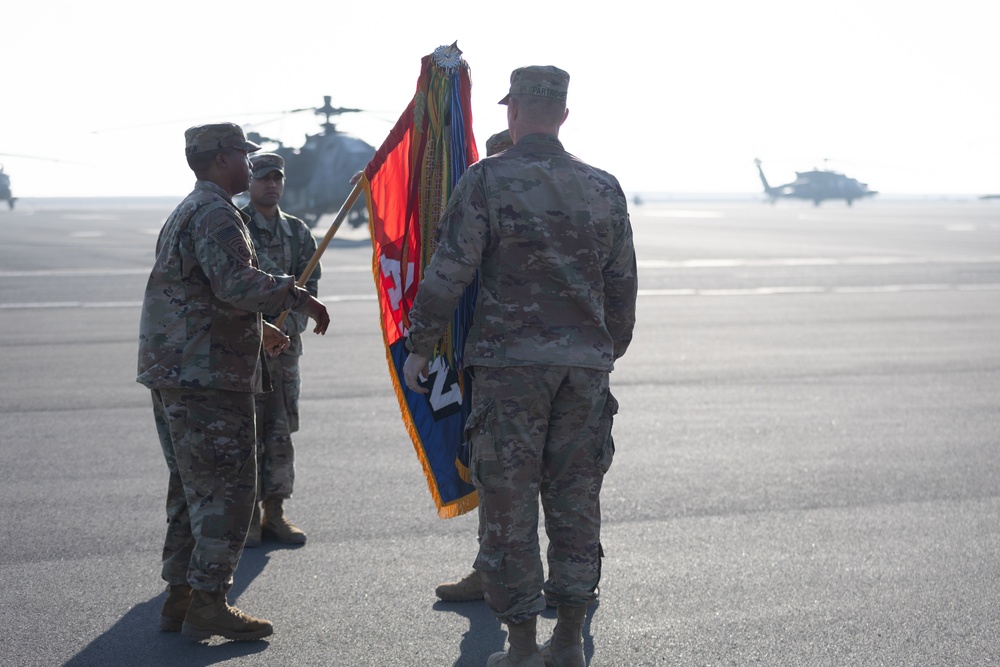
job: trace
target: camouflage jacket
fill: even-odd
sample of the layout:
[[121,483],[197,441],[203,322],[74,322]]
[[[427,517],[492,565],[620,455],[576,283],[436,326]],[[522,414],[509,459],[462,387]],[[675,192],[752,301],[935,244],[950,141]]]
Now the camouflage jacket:
[[305,291],[295,286],[293,277],[276,277],[261,271],[244,218],[225,191],[213,183],[199,180],[192,191],[169,216],[157,239],[155,260],[145,291],[140,321],[137,382],[153,389],[189,387],[247,392],[267,390],[261,358],[262,352],[261,312],[276,313],[303,303]]
[[[288,275],[297,279],[306,267],[317,249],[316,241],[307,225],[301,219],[286,214],[279,209],[276,220],[267,220],[251,203],[240,209],[251,218],[247,224],[262,270],[277,275]],[[284,354],[300,356],[303,348],[301,334],[308,327],[308,318],[305,314],[290,312],[284,322],[285,331],[292,341]],[[321,265],[317,264],[303,287],[314,296],[318,296],[318,282],[321,275]],[[273,322],[278,317],[267,315],[266,320]]]
[[525,137],[506,152],[480,160],[465,172],[449,200],[437,231],[437,246],[419,284],[410,317],[409,342],[415,351],[428,357],[449,322],[463,292],[478,270],[480,283],[473,324],[463,353],[466,366],[564,365],[609,370],[630,344],[634,324],[637,289],[636,261],[625,196],[616,178],[568,154],[554,136],[538,134]]

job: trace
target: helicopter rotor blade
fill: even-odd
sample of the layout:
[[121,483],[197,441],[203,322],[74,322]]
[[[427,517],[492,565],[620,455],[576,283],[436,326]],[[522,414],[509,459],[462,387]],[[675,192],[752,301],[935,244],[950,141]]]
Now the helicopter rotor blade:
[[58,163],[73,164],[84,166],[95,166],[91,164],[77,161],[59,159],[47,157],[21,154],[5,153],[0,153],[0,156],[12,157],[26,159],[54,162]]
[[[206,115],[196,117],[180,118],[126,126],[121,126],[92,130],[90,134],[98,134],[123,131],[135,130],[172,125],[209,122]],[[313,111],[313,107],[301,109],[259,112],[242,112],[230,114],[212,114],[216,118],[244,118],[250,116],[276,116],[303,111]],[[271,120],[262,122],[270,122],[276,119]]]
[[[243,127],[260,125],[278,120],[282,117],[291,114],[306,112],[313,112],[319,114],[328,113],[332,115],[338,115],[344,113],[362,113],[366,111],[362,109],[339,107],[334,109],[328,103],[321,107],[304,107],[287,110],[252,112],[243,112],[228,114],[212,114],[216,118],[245,118],[251,116],[271,116],[272,118],[266,120],[250,123],[242,123]],[[114,127],[91,130],[91,134],[100,134],[114,132],[127,131],[187,123],[206,123],[206,114],[198,117],[179,118],[140,124]]]

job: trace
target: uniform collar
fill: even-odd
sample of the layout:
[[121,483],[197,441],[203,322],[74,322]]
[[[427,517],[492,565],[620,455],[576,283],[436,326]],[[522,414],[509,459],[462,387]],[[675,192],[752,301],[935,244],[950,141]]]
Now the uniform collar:
[[559,148],[563,149],[563,146],[559,139],[554,135],[543,133],[534,133],[525,136],[518,140],[517,145],[526,144],[553,144]]
[[250,216],[236,206],[228,192],[216,183],[208,180],[197,179],[194,188],[197,191],[203,191],[215,194],[221,197],[237,212],[244,224],[248,224],[250,220]]
[[[256,227],[271,234],[276,232],[275,225],[270,222],[263,214],[254,207],[252,203],[248,203],[244,211],[249,214],[252,222]],[[275,219],[278,226],[280,225],[286,236],[290,236],[292,232],[289,223],[280,208],[278,206]]]
[[224,190],[221,186],[209,180],[197,179],[195,186],[195,190],[205,190],[217,194],[222,197],[231,204],[233,203],[232,199],[228,192]]

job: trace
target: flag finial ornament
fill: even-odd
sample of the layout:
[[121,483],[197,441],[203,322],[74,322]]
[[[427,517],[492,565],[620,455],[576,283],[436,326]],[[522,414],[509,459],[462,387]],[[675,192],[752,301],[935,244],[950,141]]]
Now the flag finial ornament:
[[458,48],[457,41],[452,44],[440,46],[434,51],[432,55],[435,65],[442,68],[453,69],[459,67],[462,63],[462,51]]

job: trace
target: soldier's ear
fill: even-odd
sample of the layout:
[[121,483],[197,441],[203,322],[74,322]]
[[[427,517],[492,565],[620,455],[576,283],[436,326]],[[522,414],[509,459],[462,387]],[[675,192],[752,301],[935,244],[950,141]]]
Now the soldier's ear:
[[516,97],[512,96],[507,103],[507,114],[508,128],[512,122],[517,119],[518,115],[519,107]]
[[233,160],[246,160],[245,154],[238,150],[230,148],[226,148],[218,151],[215,157],[215,163],[224,168],[233,164]]

